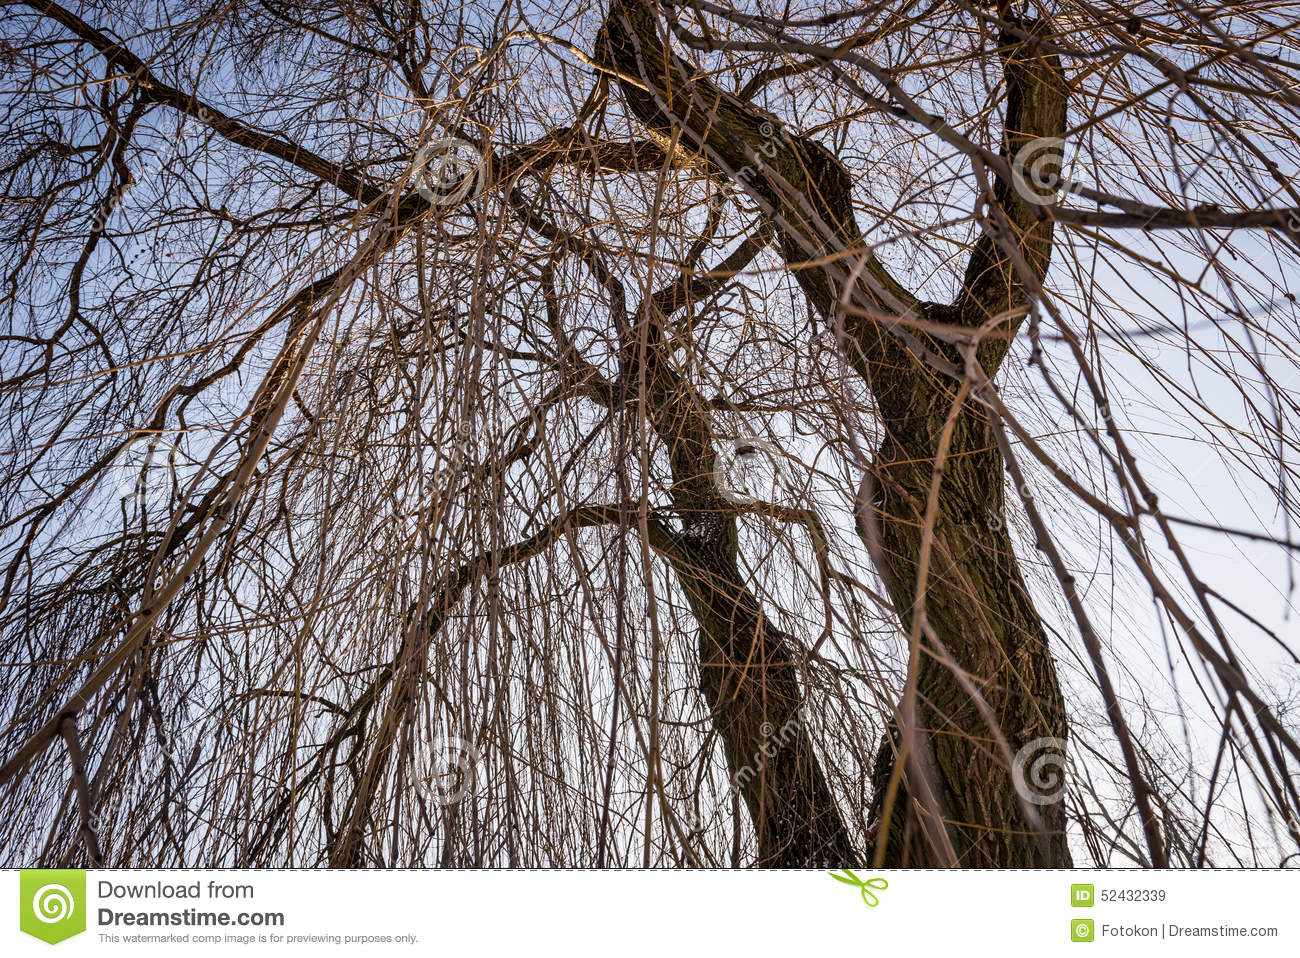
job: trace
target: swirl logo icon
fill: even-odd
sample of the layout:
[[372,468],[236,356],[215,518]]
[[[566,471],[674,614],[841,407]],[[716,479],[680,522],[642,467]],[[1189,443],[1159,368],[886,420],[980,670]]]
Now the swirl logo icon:
[[1040,806],[1055,804],[1062,800],[1065,791],[1066,743],[1064,739],[1052,737],[1043,737],[1027,742],[1014,756],[1011,768],[1013,784],[1020,797],[1030,804]]
[[430,754],[433,768],[430,774],[419,782],[424,799],[434,806],[441,807],[454,805],[472,793],[476,773],[481,762],[481,755],[472,743],[459,737],[443,735],[435,739],[431,745]]
[[147,508],[158,509],[165,508],[177,483],[176,464],[178,453],[177,445],[163,436],[152,434],[134,438],[121,449],[112,467],[112,474],[119,498],[139,510]]
[[455,206],[475,197],[482,190],[484,157],[470,142],[458,138],[444,137],[427,142],[416,152],[413,162],[413,177],[417,191],[426,201],[435,206]]
[[40,887],[33,896],[32,907],[37,919],[48,924],[56,923],[73,917],[76,910],[76,905],[71,892],[63,884],[51,883]]
[[715,461],[713,480],[715,488],[721,497],[738,506],[745,507],[761,501],[778,502],[788,483],[781,469],[785,457],[783,451],[777,444],[752,436],[741,436],[732,442],[729,449],[725,447]]
[[1064,155],[1065,141],[1059,137],[1039,137],[1024,144],[1017,152],[1012,160],[1011,167],[1014,188],[1022,200],[1031,205],[1050,205],[1058,201],[1062,193],[1081,184],[1065,175],[1064,167]]
[[20,930],[52,945],[86,931],[86,880],[84,871],[67,869],[33,869],[22,871],[20,877]]

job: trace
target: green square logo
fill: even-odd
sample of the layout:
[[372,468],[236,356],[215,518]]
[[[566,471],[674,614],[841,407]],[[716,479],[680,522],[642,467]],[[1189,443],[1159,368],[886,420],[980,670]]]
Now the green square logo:
[[21,931],[52,944],[56,944],[86,930],[86,876],[84,871],[67,869],[23,869],[20,875],[19,926]]
[[1072,919],[1070,927],[1071,942],[1090,942],[1094,940],[1094,921],[1091,919]]
[[1072,907],[1091,907],[1095,904],[1094,891],[1094,886],[1091,884],[1071,884],[1070,903]]

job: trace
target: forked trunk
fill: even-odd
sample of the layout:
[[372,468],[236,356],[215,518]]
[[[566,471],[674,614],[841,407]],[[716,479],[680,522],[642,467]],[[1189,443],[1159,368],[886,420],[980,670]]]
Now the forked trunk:
[[[964,392],[958,405],[959,380],[924,361],[926,354],[961,370],[963,358],[951,344],[881,319],[908,314],[971,331],[1000,316],[1002,337],[987,339],[977,355],[986,375],[993,377],[1026,310],[1025,279],[1041,280],[1050,258],[1052,227],[1001,178],[991,199],[1007,230],[999,243],[988,233],[976,242],[960,297],[950,306],[923,303],[902,287],[867,249],[853,216],[851,177],[833,155],[693,70],[671,52],[658,25],[659,7],[636,0],[614,0],[596,46],[599,60],[615,70],[628,107],[658,142],[700,155],[716,175],[741,182],[779,232],[784,256],[814,307],[844,339],[848,358],[874,392],[886,437],[872,471],[878,492],[874,502],[860,504],[869,519],[864,534],[879,541],[876,559],[905,633],[916,629],[911,688],[883,745],[877,768],[875,859],[885,865],[1068,866],[1062,805],[1025,799],[1015,790],[1014,758],[1047,738],[1062,748],[1067,732],[1060,688],[1042,625],[1030,601],[1006,531],[1002,462],[990,425]],[[1065,122],[1065,85],[1058,57],[1039,48],[1047,25],[1027,22],[1000,39],[1007,93],[1001,157],[1011,158],[1031,140],[1061,136]],[[942,476],[932,532],[925,533],[926,504],[937,466]],[[916,585],[923,554],[928,556],[927,588],[917,604]],[[946,461],[939,456],[944,423],[954,416]],[[908,759],[896,767],[895,745],[904,747]],[[1060,158],[1059,144],[1046,144],[1047,154]]]

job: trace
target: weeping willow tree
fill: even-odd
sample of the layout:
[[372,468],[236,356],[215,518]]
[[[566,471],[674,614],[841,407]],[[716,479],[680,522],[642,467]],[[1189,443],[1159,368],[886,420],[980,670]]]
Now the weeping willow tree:
[[1291,288],[1300,249],[1300,32],[1292,3],[937,2],[439,3],[315,0],[32,1],[3,3],[3,398],[7,428],[0,548],[0,826],[6,862],[124,866],[1279,866],[1300,855],[1300,784],[1292,581],[1298,314]]

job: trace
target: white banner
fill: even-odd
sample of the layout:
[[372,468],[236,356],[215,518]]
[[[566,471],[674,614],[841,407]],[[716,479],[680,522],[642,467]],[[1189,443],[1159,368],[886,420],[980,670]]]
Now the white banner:
[[940,949],[1034,955],[1300,954],[1300,873],[1271,871],[1201,872],[845,872],[493,871],[32,871],[5,871],[9,902],[19,915],[8,926],[5,955],[47,954],[53,942],[60,955],[239,953],[269,952],[397,954],[408,952],[527,954],[536,950],[565,955],[634,956],[756,954],[824,955],[869,954],[902,946],[928,955]]

